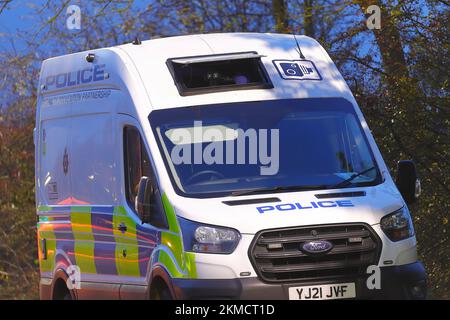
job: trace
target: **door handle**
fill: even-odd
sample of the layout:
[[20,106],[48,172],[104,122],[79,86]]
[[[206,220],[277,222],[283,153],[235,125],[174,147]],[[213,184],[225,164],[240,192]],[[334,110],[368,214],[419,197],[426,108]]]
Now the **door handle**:
[[121,222],[118,226],[117,229],[122,232],[126,232],[127,230],[127,225],[126,227],[125,223]]

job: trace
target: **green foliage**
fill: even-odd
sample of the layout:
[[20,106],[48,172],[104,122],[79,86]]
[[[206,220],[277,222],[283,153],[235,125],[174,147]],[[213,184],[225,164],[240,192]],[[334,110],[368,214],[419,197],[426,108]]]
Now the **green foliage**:
[[38,298],[38,267],[35,261],[37,257],[36,232],[36,219],[34,203],[34,150],[32,138],[33,134],[33,111],[23,112],[29,107],[29,103],[34,103],[34,98],[25,99],[19,99],[6,111],[0,112],[0,137],[1,141],[0,150],[0,298],[15,299],[21,299]]

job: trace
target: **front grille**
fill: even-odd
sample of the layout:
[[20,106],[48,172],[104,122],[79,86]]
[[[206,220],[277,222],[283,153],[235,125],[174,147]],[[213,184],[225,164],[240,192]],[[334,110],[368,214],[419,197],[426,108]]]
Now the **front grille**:
[[[374,231],[366,224],[338,224],[336,225],[324,225],[266,230],[257,234],[250,247],[249,253],[250,259],[257,273],[264,281],[271,282],[321,280],[345,277],[356,277],[366,273],[367,266],[377,264],[381,250],[381,241]],[[333,247],[329,252],[322,254],[310,254],[301,250],[303,244],[310,241],[317,241],[324,240],[332,243]]]

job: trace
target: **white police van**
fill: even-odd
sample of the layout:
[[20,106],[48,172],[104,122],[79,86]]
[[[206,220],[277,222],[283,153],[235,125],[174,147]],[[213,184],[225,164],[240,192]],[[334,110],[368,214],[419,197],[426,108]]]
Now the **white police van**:
[[352,93],[328,55],[318,42],[305,36],[274,34],[235,33],[198,35],[164,38],[55,57],[43,62],[40,78],[35,136],[36,150],[36,191],[41,299],[201,299],[206,298],[261,299],[424,298],[426,293],[425,271],[417,258],[414,230],[406,202],[413,202],[421,190],[412,161],[400,161],[396,183],[392,179]]

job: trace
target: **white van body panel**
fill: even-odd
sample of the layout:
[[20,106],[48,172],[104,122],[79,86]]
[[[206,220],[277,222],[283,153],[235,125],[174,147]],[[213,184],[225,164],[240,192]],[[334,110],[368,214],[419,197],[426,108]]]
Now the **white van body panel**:
[[[331,203],[344,198],[324,199],[318,199],[314,196],[322,192],[315,191],[263,194],[265,195],[232,197],[201,199],[186,199],[179,196],[173,203],[177,214],[191,220],[198,220],[213,224],[230,227],[238,230],[242,233],[254,234],[261,230],[275,228],[298,226],[317,225],[329,223],[363,222],[372,225],[378,224],[382,217],[401,208],[399,197],[394,193],[387,192],[385,186],[381,185],[375,187],[363,197],[355,197],[350,199],[354,207],[338,207]],[[269,198],[274,197],[280,198],[281,202],[271,203],[250,204],[235,206],[228,206],[221,201]],[[324,205],[330,205],[335,207],[313,208],[310,202],[319,202],[325,200]],[[269,210],[261,213],[257,210],[258,207],[273,206],[279,205],[280,209]],[[287,204],[299,203],[304,209],[290,209]],[[345,189],[346,192],[357,191],[362,189]],[[336,192],[343,191],[343,189],[336,189]],[[367,203],[370,198],[371,204]],[[215,208],[208,210],[204,208]]]
[[[151,101],[151,108],[160,109],[188,106],[212,104],[220,102],[231,102],[246,101],[252,101],[297,98],[328,97],[343,97],[352,102],[353,97],[346,83],[327,54],[316,40],[303,36],[296,36],[306,58],[312,60],[323,77],[323,81],[303,81],[300,88],[298,81],[284,81],[279,75],[272,61],[276,59],[299,60],[295,41],[292,35],[232,33],[234,34],[216,34],[185,36],[165,38],[145,41],[140,45],[127,44],[117,47],[126,52],[137,67]],[[274,85],[274,89],[268,90],[246,90],[210,93],[190,96],[180,96],[177,90],[172,77],[166,64],[167,59],[177,57],[213,54],[238,53],[246,51],[254,51],[263,56],[262,61]],[[159,77],[153,77],[156,73]]]

